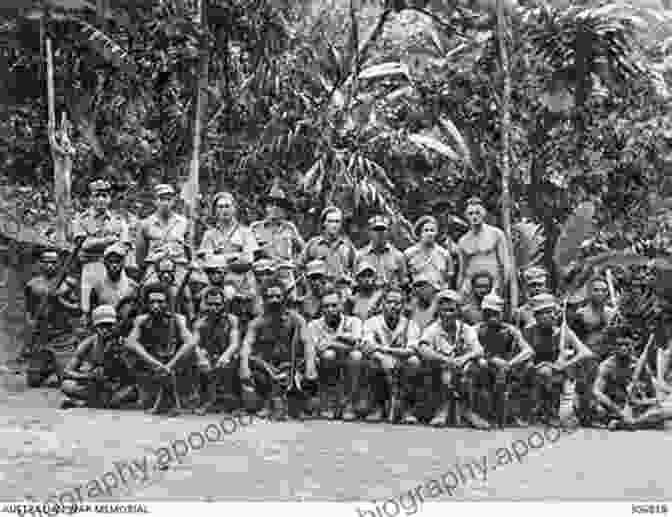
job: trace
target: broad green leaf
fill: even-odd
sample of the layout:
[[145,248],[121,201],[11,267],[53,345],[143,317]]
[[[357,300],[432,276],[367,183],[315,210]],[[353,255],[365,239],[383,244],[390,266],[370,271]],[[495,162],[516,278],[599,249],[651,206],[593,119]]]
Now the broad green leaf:
[[360,79],[373,79],[392,76],[401,75],[409,79],[409,70],[407,65],[399,62],[390,62],[371,66],[361,71],[358,77]]
[[444,156],[456,161],[460,159],[459,155],[449,146],[436,138],[435,137],[421,134],[411,134],[407,138],[415,144],[422,147],[426,147],[435,151]]

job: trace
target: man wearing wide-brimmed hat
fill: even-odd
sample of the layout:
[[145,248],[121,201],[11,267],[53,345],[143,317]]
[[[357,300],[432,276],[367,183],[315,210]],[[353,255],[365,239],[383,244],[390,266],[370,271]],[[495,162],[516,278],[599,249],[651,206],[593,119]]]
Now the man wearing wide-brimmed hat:
[[84,317],[88,317],[91,311],[90,296],[94,284],[102,280],[105,275],[105,268],[103,264],[103,254],[106,248],[113,244],[120,244],[130,250],[130,237],[128,225],[121,217],[110,210],[111,196],[111,186],[109,182],[102,180],[94,180],[89,185],[91,206],[84,212],[75,218],[72,225],[72,232],[73,238],[86,237],[80,255],[82,265],[81,280],[81,307]]
[[457,245],[460,264],[458,276],[458,287],[463,294],[469,292],[471,285],[471,277],[476,271],[486,270],[490,272],[495,282],[494,288],[501,296],[506,285],[511,280],[511,265],[506,236],[502,230],[498,228],[485,223],[486,211],[484,204],[479,198],[473,197],[467,201],[466,216],[470,226],[470,230],[460,238]]
[[454,266],[452,257],[447,249],[437,243],[438,229],[438,222],[436,218],[428,214],[419,218],[414,227],[414,233],[419,242],[409,248],[404,252],[411,281],[420,276],[428,277],[441,287],[450,287],[454,273]]
[[163,258],[169,258],[175,262],[177,267],[176,276],[176,283],[180,285],[186,273],[187,260],[184,246],[189,243],[189,224],[187,219],[173,210],[176,198],[175,189],[169,184],[159,184],[154,189],[156,204],[156,211],[140,223],[136,247],[136,259],[139,267],[146,266],[145,275],[145,283],[156,282],[155,264]]
[[389,241],[389,221],[387,217],[380,215],[369,218],[369,228],[370,240],[369,244],[359,250],[356,259],[355,268],[364,261],[375,268],[377,285],[382,288],[392,286],[404,288],[408,282],[408,278],[405,255]]

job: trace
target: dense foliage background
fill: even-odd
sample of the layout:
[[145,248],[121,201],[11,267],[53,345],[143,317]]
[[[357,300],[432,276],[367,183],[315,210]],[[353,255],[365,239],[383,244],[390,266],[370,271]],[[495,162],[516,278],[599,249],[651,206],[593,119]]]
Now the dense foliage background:
[[[511,77],[510,161],[514,221],[530,220],[545,237],[545,259],[549,266],[562,221],[584,200],[596,202],[601,241],[613,247],[641,246],[670,251],[670,222],[665,199],[672,196],[672,134],[670,82],[672,22],[664,4],[651,1],[632,6],[622,2],[507,2],[509,69],[504,69],[498,52],[493,0],[378,1],[318,0],[298,2],[273,0],[208,0],[205,29],[193,23],[193,7],[188,0],[41,0],[27,8],[24,1],[4,2],[0,10],[0,159],[2,180],[21,203],[21,217],[30,222],[52,219],[51,191],[53,170],[48,143],[43,38],[48,33],[54,40],[57,112],[66,111],[75,125],[74,193],[83,194],[91,177],[114,177],[123,210],[147,214],[146,187],[161,180],[180,182],[187,176],[191,156],[194,98],[203,50],[208,58],[207,92],[200,174],[203,193],[230,188],[241,202],[243,220],[252,221],[264,212],[259,199],[277,176],[296,199],[296,219],[305,235],[315,231],[316,215],[326,203],[335,202],[347,209],[357,241],[360,221],[373,210],[383,210],[398,217],[400,239],[408,238],[408,223],[429,210],[450,222],[448,215],[461,214],[464,200],[474,194],[482,195],[498,222],[501,188],[501,101],[504,73]],[[454,236],[461,226],[445,225]]]

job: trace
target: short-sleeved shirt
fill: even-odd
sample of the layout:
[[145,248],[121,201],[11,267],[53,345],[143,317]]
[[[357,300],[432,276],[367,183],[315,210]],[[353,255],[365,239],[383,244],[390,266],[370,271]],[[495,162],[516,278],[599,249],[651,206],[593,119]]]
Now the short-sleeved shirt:
[[[122,217],[108,210],[99,213],[93,208],[89,208],[75,218],[72,224],[72,231],[73,237],[113,238],[119,243],[126,244],[130,244],[130,236],[128,224]],[[82,262],[89,262],[101,260],[103,256],[105,249],[109,244],[105,244],[98,247],[91,247],[83,249],[80,255]]]
[[408,278],[406,264],[406,259],[403,253],[390,243],[386,243],[383,250],[374,250],[373,246],[370,244],[360,249],[357,255],[355,266],[355,271],[359,264],[363,262],[371,265],[376,270],[376,283],[380,286],[389,286],[404,287],[408,282]]
[[[550,330],[545,330],[535,323],[528,326],[523,329],[523,336],[527,342],[531,345],[535,353],[535,363],[548,362],[553,363],[559,358],[561,331],[560,326],[555,326]],[[580,341],[571,328],[567,327],[565,337],[565,347],[569,350],[578,351],[578,344]]]
[[417,343],[420,336],[420,330],[414,322],[402,315],[394,329],[390,328],[387,323],[383,314],[379,314],[366,320],[363,326],[363,340],[372,345],[393,348],[407,348]]
[[408,270],[411,280],[415,280],[418,277],[424,277],[429,278],[443,288],[454,271],[454,266],[453,259],[449,252],[444,247],[437,244],[428,249],[421,244],[417,244],[408,248],[404,253],[407,263]]
[[478,339],[478,335],[475,328],[458,320],[456,324],[456,328],[450,332],[445,330],[439,319],[426,328],[419,341],[426,345],[432,350],[445,356],[455,358],[470,353],[482,352],[482,347]]
[[309,262],[313,260],[324,260],[326,264],[327,275],[333,278],[338,278],[344,275],[351,275],[356,257],[356,249],[348,237],[344,236],[339,236],[331,243],[324,235],[318,235],[309,240],[304,251],[301,262],[304,267]]
[[309,322],[307,329],[307,334],[310,346],[315,350],[319,352],[328,349],[335,337],[340,334],[349,334],[356,340],[360,340],[362,336],[362,323],[360,319],[355,317],[342,315],[341,320],[337,328],[335,329],[327,325],[324,316]]
[[166,252],[168,257],[172,259],[177,263],[183,264],[187,262],[184,250],[184,245],[188,239],[189,229],[189,224],[187,219],[183,216],[176,213],[172,213],[166,222],[156,213],[154,213],[141,222],[140,238],[144,238],[147,243],[147,258],[157,253]]
[[296,260],[304,245],[304,243],[295,225],[289,221],[272,222],[268,220],[253,222],[250,228],[255,237],[260,249],[267,253],[272,259],[292,260]]

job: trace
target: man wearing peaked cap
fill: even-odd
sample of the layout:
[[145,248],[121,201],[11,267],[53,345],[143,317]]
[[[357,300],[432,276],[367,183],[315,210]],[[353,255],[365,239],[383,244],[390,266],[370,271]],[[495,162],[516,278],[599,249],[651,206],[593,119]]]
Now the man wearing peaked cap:
[[96,180],[89,183],[90,197],[90,207],[82,213],[78,214],[73,221],[71,231],[73,238],[85,238],[80,255],[82,265],[81,276],[81,309],[85,319],[90,313],[91,309],[90,302],[93,286],[102,280],[105,275],[105,268],[103,262],[103,255],[106,248],[115,243],[126,247],[127,252],[131,245],[128,224],[122,217],[110,210],[111,198],[111,185],[105,180]]
[[484,355],[479,361],[479,371],[477,375],[477,385],[480,390],[485,390],[487,397],[488,418],[494,419],[500,428],[506,426],[509,415],[519,420],[524,415],[518,414],[510,414],[509,407],[509,396],[512,391],[518,399],[522,400],[524,382],[529,376],[529,360],[534,356],[534,351],[516,327],[502,321],[505,303],[501,297],[494,293],[490,293],[484,297],[481,306],[483,313],[483,322],[477,326],[478,339],[484,350]]
[[511,278],[512,271],[506,236],[502,230],[498,228],[485,223],[486,211],[481,200],[477,198],[472,198],[467,201],[466,212],[466,218],[470,226],[469,231],[458,240],[457,248],[460,264],[458,276],[458,288],[465,294],[471,290],[471,277],[477,272],[484,270],[489,271],[494,280],[494,288],[500,295]]
[[92,312],[92,323],[96,334],[83,340],[64,369],[61,389],[66,397],[61,404],[62,408],[85,406],[107,408],[115,408],[126,402],[130,402],[137,396],[132,376],[126,363],[122,357],[122,341],[120,336],[114,332],[118,322],[117,313],[112,305],[101,305]]
[[370,240],[369,244],[359,250],[355,263],[355,270],[361,262],[367,262],[375,268],[377,285],[382,288],[389,285],[404,288],[408,282],[408,277],[405,256],[389,241],[389,222],[386,216],[377,215],[370,218],[369,223],[369,230]]
[[134,295],[137,288],[137,283],[133,280],[129,278],[124,270],[124,261],[126,256],[127,248],[119,244],[114,244],[105,249],[103,261],[105,269],[105,274],[93,284],[91,294],[90,307],[93,309],[100,305],[108,305],[116,307],[124,300],[130,300]]
[[143,283],[151,283],[157,280],[155,267],[157,262],[163,258],[170,258],[176,263],[176,282],[180,285],[186,273],[188,261],[186,257],[185,246],[189,244],[189,234],[190,230],[188,219],[174,211],[174,207],[176,199],[175,189],[169,184],[159,184],[154,188],[156,211],[141,222],[139,226],[136,248],[136,261],[139,267],[146,266]]
[[453,259],[449,251],[437,243],[438,229],[438,222],[434,216],[426,215],[418,219],[414,227],[414,233],[419,242],[407,249],[404,253],[407,263],[407,267],[412,281],[419,275],[431,277],[435,283],[445,286],[451,286],[454,270]]
[[352,274],[356,253],[356,249],[350,239],[343,231],[343,213],[340,208],[333,206],[326,207],[321,215],[322,233],[310,239],[307,243],[300,262],[303,267],[312,260],[318,259],[325,260],[328,276],[334,278],[344,274]]

